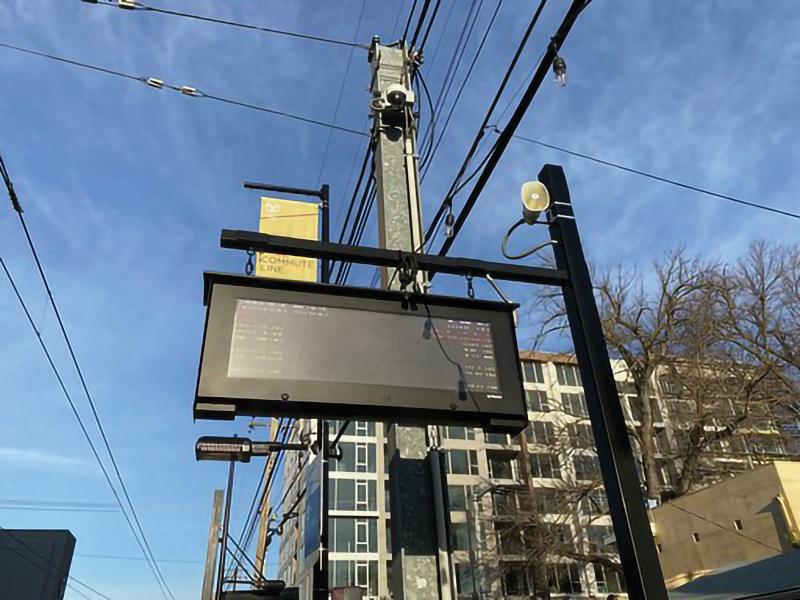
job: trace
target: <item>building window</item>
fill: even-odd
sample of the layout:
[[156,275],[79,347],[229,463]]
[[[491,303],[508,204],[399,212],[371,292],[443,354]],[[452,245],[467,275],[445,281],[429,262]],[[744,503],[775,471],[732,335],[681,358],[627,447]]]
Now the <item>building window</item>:
[[533,453],[529,455],[530,461],[531,473],[533,477],[546,478],[561,478],[560,467],[558,457],[552,454],[542,453]]
[[377,543],[377,519],[358,519],[342,517],[334,517],[329,519],[329,537],[334,552],[368,553],[378,552]]
[[448,474],[466,474],[479,475],[479,470],[478,463],[477,452],[473,450],[466,450],[452,449],[447,451],[447,461],[446,465]]
[[512,555],[521,554],[523,551],[523,546],[519,529],[515,526],[501,526],[497,532],[497,542],[501,554]]
[[534,412],[549,412],[550,410],[549,399],[544,391],[534,390],[525,390],[527,410]]
[[329,499],[331,509],[337,510],[364,511],[372,511],[376,510],[376,482],[373,480],[340,479],[330,478]]
[[586,423],[572,423],[568,425],[568,431],[570,440],[574,446],[581,448],[594,448],[594,440],[592,430],[590,425]]
[[590,551],[599,552],[604,551],[608,540],[613,534],[613,529],[611,526],[603,525],[589,525],[587,528],[587,536],[590,547]]
[[473,509],[469,504],[473,502],[472,490],[472,486],[456,485],[448,485],[448,495],[449,507],[451,511],[465,511]]
[[[348,425],[345,429],[343,435],[365,437],[373,437],[375,434],[375,423],[366,421],[349,421]],[[330,422],[330,430],[332,436],[336,435],[346,421],[341,420],[335,420]]]
[[585,515],[590,516],[596,516],[606,514],[609,508],[606,495],[603,489],[596,489],[590,491],[582,501],[582,510]]
[[468,599],[475,597],[476,591],[474,584],[473,571],[473,567],[468,563],[455,563],[455,570],[456,586],[459,598]]
[[577,593],[583,592],[580,577],[580,570],[578,565],[570,563],[561,563],[559,564],[553,564],[548,566],[548,584],[551,591],[564,594]]
[[471,534],[468,523],[462,522],[452,522],[450,528],[450,533],[451,551],[471,551]]
[[509,438],[508,434],[500,433],[485,433],[485,439],[486,443],[493,444],[498,444],[505,445],[509,444]]
[[503,589],[506,596],[528,596],[529,593],[527,583],[526,573],[524,569],[508,567],[503,574]]
[[741,520],[740,519],[736,519],[735,521],[734,519],[734,526],[737,531],[739,531],[743,530],[743,524]]
[[544,383],[544,379],[542,363],[537,361],[522,361],[523,373],[523,378],[526,383]]
[[574,458],[575,474],[576,480],[594,480],[599,474],[599,463],[598,458],[594,455],[576,455]]
[[532,421],[529,425],[527,432],[528,441],[532,443],[544,445],[551,445],[555,443],[556,439],[553,423],[545,421]]
[[470,440],[475,440],[475,432],[474,428],[470,428],[453,426],[448,426],[444,428],[444,436],[449,439]]
[[369,596],[378,596],[378,566],[376,561],[332,560],[329,563],[329,584],[331,588],[338,587],[358,586],[366,589]]
[[490,476],[495,479],[513,479],[514,477],[512,462],[512,459],[504,455],[489,455],[489,460]]
[[564,386],[582,386],[582,383],[579,371],[576,365],[568,364],[557,364],[556,367],[558,384]]
[[561,393],[561,400],[564,412],[577,417],[588,417],[588,411],[584,394],[580,393]]
[[497,491],[492,493],[493,509],[493,514],[496,516],[509,516],[513,514],[517,506],[517,498],[515,492]]
[[342,472],[351,472],[376,473],[376,447],[374,443],[360,442],[339,442],[339,446],[342,452],[342,458],[338,460],[331,460],[330,465],[331,471]]
[[534,505],[536,512],[540,514],[559,514],[563,512],[565,501],[563,492],[559,490],[551,488],[536,488],[532,493]]
[[603,564],[595,563],[593,565],[598,594],[599,593],[626,593],[626,588],[624,578],[622,573]]

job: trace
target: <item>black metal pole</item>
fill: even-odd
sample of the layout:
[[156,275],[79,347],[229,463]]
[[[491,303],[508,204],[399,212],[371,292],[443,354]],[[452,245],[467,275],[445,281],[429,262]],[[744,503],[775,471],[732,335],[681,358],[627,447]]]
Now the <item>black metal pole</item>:
[[[329,427],[326,420],[317,420],[318,439],[320,440],[320,456],[322,460],[321,479],[321,500],[320,517],[321,525],[320,540],[318,590],[320,600],[328,600],[329,576],[328,544],[329,482],[329,471],[330,449],[328,431]],[[322,228],[322,243],[328,243],[330,239],[329,198],[329,187],[326,183],[320,189]],[[326,284],[330,283],[330,259],[325,256],[322,260],[322,282]]]
[[232,492],[234,477],[235,462],[231,461],[229,465],[227,490],[226,491],[226,499],[221,539],[220,554],[218,573],[215,597],[216,600],[221,600],[222,595],[225,571],[227,546],[230,517],[231,508]]
[[566,271],[570,283],[562,287],[562,291],[586,398],[621,563],[630,597],[637,600],[667,600],[667,594],[655,547],[625,422],[594,296],[590,273],[586,263],[572,208],[569,192],[563,169],[559,166],[545,165],[539,174],[539,179],[548,189],[551,200],[549,215],[551,237],[556,241],[554,250],[557,268]]
[[328,600],[329,590],[329,568],[328,547],[329,525],[328,521],[329,505],[329,462],[330,458],[329,433],[329,427],[327,421],[319,419],[317,423],[319,454],[319,460],[322,460],[320,494],[321,492],[320,523],[320,538],[318,562],[314,580],[314,600]]
[[[325,184],[320,188],[321,210],[321,231],[322,242],[326,243],[330,241],[330,235],[329,194],[330,190],[329,185]],[[321,272],[321,278],[323,283],[330,283],[330,261],[327,257],[322,259]]]

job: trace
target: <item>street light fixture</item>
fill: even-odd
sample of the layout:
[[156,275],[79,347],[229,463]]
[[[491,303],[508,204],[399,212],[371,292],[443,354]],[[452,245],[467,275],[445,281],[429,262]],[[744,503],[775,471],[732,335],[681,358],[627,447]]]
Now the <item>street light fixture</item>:
[[267,456],[271,453],[280,450],[297,451],[308,450],[308,445],[300,443],[254,442],[248,438],[212,436],[203,436],[198,439],[195,446],[196,460],[220,461],[229,462],[240,462],[249,463],[252,456]]
[[[195,451],[196,461],[204,460],[223,461],[227,462],[234,461],[247,463],[254,454],[253,444],[251,440],[246,438],[233,437],[203,436],[198,439],[195,446]],[[269,454],[268,450],[264,455]]]

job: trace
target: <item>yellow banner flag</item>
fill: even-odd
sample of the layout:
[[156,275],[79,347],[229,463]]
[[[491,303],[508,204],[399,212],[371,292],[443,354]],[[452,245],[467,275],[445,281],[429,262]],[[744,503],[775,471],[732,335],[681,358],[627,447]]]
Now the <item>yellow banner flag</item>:
[[[269,234],[318,241],[319,205],[315,203],[262,197],[259,225],[259,232]],[[256,268],[256,276],[317,282],[317,259],[268,253],[258,253]]]

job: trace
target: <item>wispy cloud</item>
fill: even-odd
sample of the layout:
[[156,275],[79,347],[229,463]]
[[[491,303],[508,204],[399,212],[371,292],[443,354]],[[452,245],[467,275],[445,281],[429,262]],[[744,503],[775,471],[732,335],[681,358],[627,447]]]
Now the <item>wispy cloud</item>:
[[82,471],[92,467],[89,461],[80,458],[44,452],[39,450],[19,448],[0,447],[0,463],[6,467],[29,469],[68,471],[73,472]]

